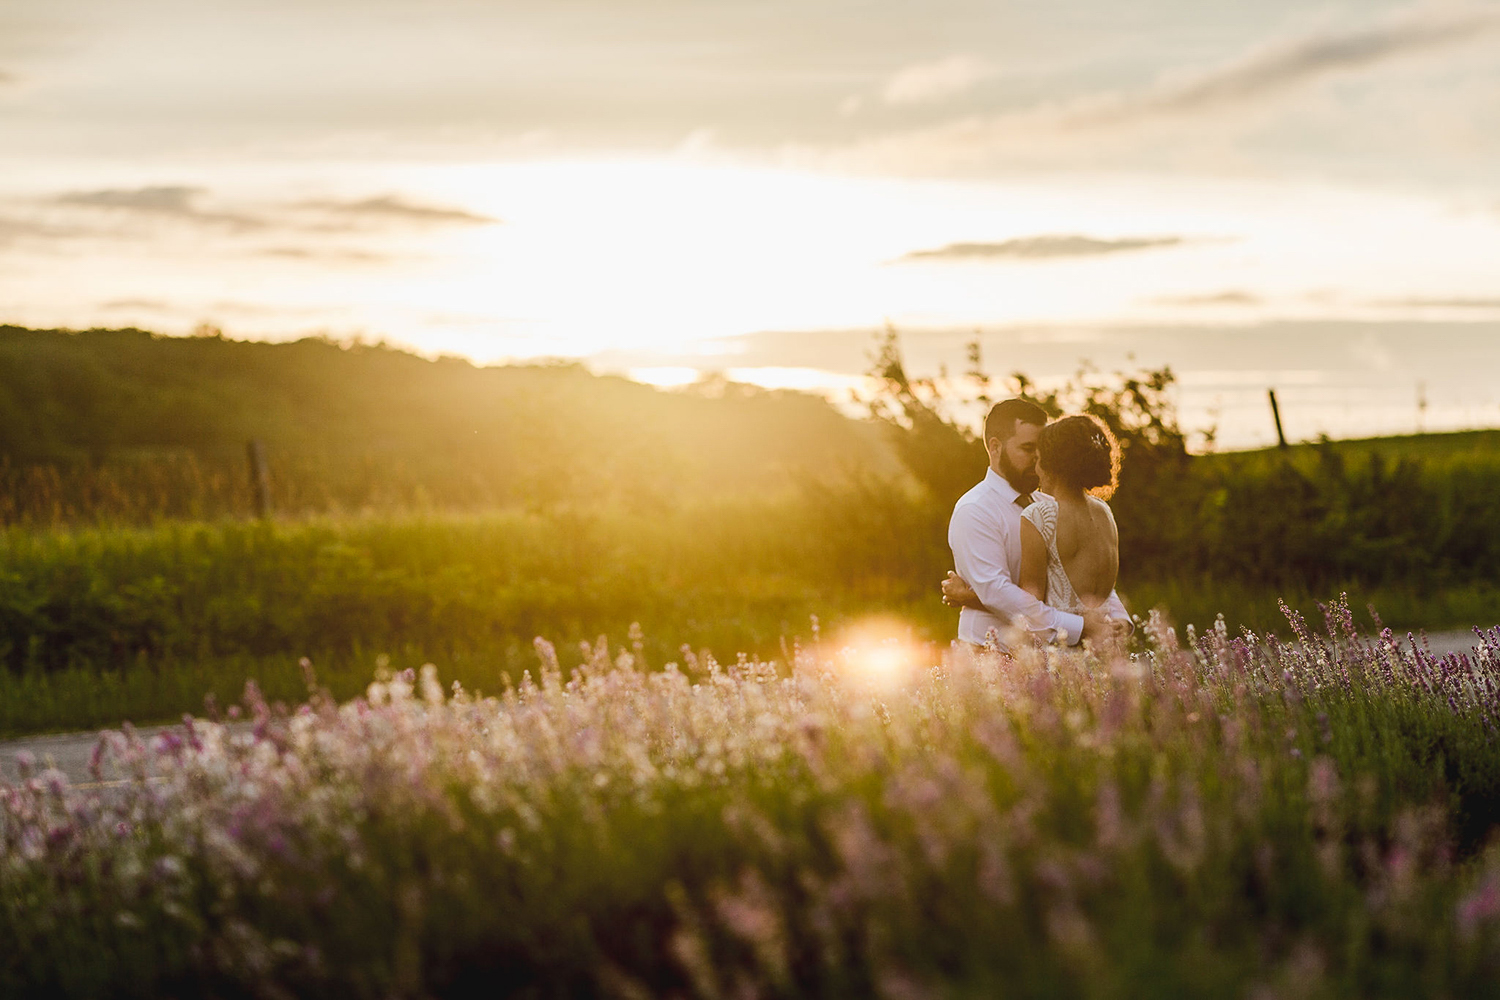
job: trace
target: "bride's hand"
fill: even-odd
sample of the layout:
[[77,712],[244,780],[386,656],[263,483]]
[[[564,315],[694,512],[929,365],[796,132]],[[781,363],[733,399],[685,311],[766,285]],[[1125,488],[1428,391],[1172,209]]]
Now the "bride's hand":
[[953,571],[949,571],[946,578],[942,581],[941,588],[943,596],[943,602],[950,607],[968,607],[977,608],[982,607],[977,595],[965,580]]
[[1099,609],[1088,609],[1083,612],[1084,623],[1080,640],[1085,641],[1096,650],[1118,652],[1126,645],[1133,630],[1133,625],[1127,620],[1112,619]]

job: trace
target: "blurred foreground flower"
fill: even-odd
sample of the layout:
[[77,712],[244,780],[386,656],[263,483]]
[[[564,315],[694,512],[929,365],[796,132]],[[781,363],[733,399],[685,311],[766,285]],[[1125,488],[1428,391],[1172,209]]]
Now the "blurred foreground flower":
[[1500,851],[1485,848],[1499,817],[1500,630],[1480,637],[1476,655],[1439,658],[1360,638],[1337,606],[1319,636],[1298,623],[1296,644],[1216,629],[1184,641],[1157,619],[1147,624],[1142,651],[1105,660],[1073,651],[1025,650],[1014,657],[933,654],[880,630],[794,651],[788,664],[698,658],[645,670],[639,638],[617,656],[602,639],[568,672],[539,640],[540,670],[491,697],[442,687],[435,667],[377,677],[363,697],[340,706],[315,689],[295,710],[270,705],[249,685],[242,724],[193,719],[146,745],[131,730],[101,736],[95,772],[123,783],[82,789],[32,766],[0,798],[0,995],[496,995],[717,996],[1481,995],[1500,975]]

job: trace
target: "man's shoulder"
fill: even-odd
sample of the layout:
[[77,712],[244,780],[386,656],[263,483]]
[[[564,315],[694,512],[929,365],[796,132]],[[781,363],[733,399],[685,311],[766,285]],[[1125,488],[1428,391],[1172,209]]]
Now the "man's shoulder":
[[988,482],[983,479],[957,500],[949,523],[977,520],[990,521],[997,520],[991,495],[993,491]]
[[964,509],[978,505],[982,507],[982,502],[990,491],[989,483],[985,480],[981,480],[963,494],[955,504],[954,510],[955,514]]

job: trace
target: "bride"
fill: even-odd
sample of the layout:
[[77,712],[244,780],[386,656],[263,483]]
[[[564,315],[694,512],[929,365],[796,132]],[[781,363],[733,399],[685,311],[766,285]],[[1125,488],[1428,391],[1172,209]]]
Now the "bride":
[[1115,588],[1119,564],[1118,531],[1108,500],[1117,485],[1120,452],[1117,441],[1105,425],[1093,416],[1079,415],[1061,419],[1044,427],[1038,439],[1038,473],[1040,492],[1022,513],[1020,586],[1045,603],[1073,614],[1104,605]]
[[[1021,513],[1020,534],[1021,559],[1016,583],[1033,597],[1058,610],[1079,614],[1119,603],[1111,600],[1119,568],[1118,530],[1108,500],[1117,485],[1120,457],[1119,443],[1104,423],[1087,414],[1058,419],[1042,428],[1036,444],[1036,468],[1040,489]],[[983,607],[966,581],[951,572],[943,587],[946,604]],[[1116,637],[1129,632],[1129,621],[1121,621]]]

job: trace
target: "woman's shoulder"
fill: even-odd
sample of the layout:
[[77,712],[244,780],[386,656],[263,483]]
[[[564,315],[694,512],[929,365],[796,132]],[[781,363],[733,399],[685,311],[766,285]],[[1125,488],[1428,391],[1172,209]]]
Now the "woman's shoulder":
[[1056,523],[1058,508],[1058,504],[1055,498],[1039,491],[1033,494],[1033,501],[1021,513],[1023,518],[1045,532],[1048,528]]
[[1108,503],[1101,498],[1089,496],[1090,509],[1097,524],[1112,537],[1118,537],[1118,530],[1112,509]]
[[1058,511],[1058,498],[1050,493],[1044,493],[1038,490],[1032,496],[1032,501],[1021,513],[1031,517],[1038,517]]

